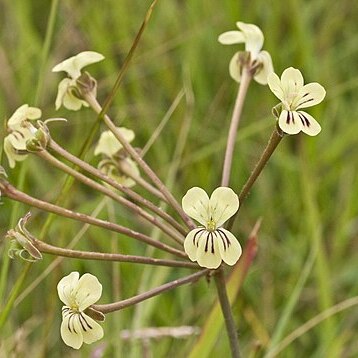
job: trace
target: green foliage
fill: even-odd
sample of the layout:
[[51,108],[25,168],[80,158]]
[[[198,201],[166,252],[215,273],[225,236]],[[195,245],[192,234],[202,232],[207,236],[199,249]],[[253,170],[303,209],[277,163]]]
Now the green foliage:
[[[321,135],[312,138],[302,135],[285,138],[254,187],[240,212],[234,230],[243,243],[258,217],[263,217],[257,257],[233,307],[244,358],[253,352],[257,342],[263,345],[258,357],[269,347],[268,337],[274,337],[272,344],[276,344],[292,331],[322,311],[347,298],[358,295],[357,274],[357,253],[358,187],[357,183],[358,105],[356,98],[358,83],[358,45],[357,6],[353,1],[289,0],[283,4],[277,1],[167,1],[159,0],[130,67],[109,111],[117,124],[133,128],[136,133],[135,146],[143,147],[182,88],[193,87],[194,107],[183,98],[146,158],[164,181],[171,167],[177,140],[186,113],[190,113],[192,123],[173,184],[173,192],[179,200],[189,187],[198,185],[210,192],[219,185],[226,136],[237,87],[228,74],[228,64],[236,48],[222,45],[217,42],[218,34],[234,28],[237,20],[258,24],[265,34],[265,48],[271,53],[277,73],[290,66],[300,68],[307,82],[318,81],[327,89],[327,99],[312,112],[322,126]],[[23,103],[41,106],[45,117],[66,117],[67,123],[53,123],[51,127],[54,138],[72,153],[78,153],[96,117],[89,109],[73,113],[62,109],[55,113],[54,105],[59,75],[49,72],[53,65],[83,50],[93,50],[104,54],[107,60],[89,70],[98,79],[100,103],[106,98],[150,4],[144,0],[60,1],[55,14],[54,30],[47,57],[44,49],[51,2],[37,1],[3,0],[0,7],[0,117],[3,122]],[[133,295],[143,288],[185,275],[186,271],[179,269],[162,270],[151,269],[151,277],[143,283],[146,267],[128,264],[85,262],[67,259],[61,260],[27,296],[17,300],[0,334],[0,356],[17,355],[87,357],[97,347],[103,347],[105,357],[141,356],[146,344],[120,341],[120,330],[133,327],[180,326],[184,325],[203,326],[212,306],[214,294],[213,283],[179,288],[156,299],[142,321],[133,307],[110,315],[104,324],[105,338],[96,345],[84,346],[79,353],[64,346],[59,336],[61,302],[57,299],[56,286],[60,278],[71,271],[91,272],[99,278],[104,288],[103,303]],[[274,124],[270,109],[278,102],[267,88],[254,83],[250,87],[240,126],[233,166],[232,189],[239,192],[265,145]],[[355,330],[358,320],[357,311],[352,308],[328,319],[292,343],[282,353],[284,357],[308,356],[316,357],[356,356],[358,352]],[[37,158],[31,158],[10,171],[3,157],[1,165],[6,168],[10,182],[34,196],[55,202],[64,181],[63,174],[48,167]],[[90,227],[76,245],[77,249],[143,254],[147,248],[133,240]],[[4,308],[11,291],[27,265],[18,261],[8,263],[6,243],[0,243],[0,313]],[[186,357],[198,338],[191,337],[185,340],[168,338],[150,341],[150,349],[154,357]],[[77,223],[56,217],[44,240],[65,247],[83,227]],[[89,189],[76,182],[65,206],[87,213],[94,211],[101,200]],[[2,197],[0,209],[0,234],[1,238],[28,209]],[[116,205],[106,205],[98,217],[112,218],[135,229],[141,228],[128,211]],[[22,287],[23,292],[56,259],[46,255],[42,261],[32,265]],[[35,236],[40,234],[47,215],[32,209],[33,219],[28,227]],[[213,356],[229,354],[227,337],[219,335]],[[97,164],[92,147],[86,158],[93,164]],[[0,126],[0,140],[4,137],[4,122]],[[310,266],[312,251],[316,256]]]

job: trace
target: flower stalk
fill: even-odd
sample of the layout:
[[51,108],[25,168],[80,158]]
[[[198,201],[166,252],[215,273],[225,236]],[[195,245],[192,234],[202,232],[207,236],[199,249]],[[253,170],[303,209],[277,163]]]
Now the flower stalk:
[[43,253],[58,256],[72,258],[76,258],[84,260],[96,260],[101,261],[122,262],[151,265],[171,267],[185,268],[194,269],[199,269],[199,265],[185,261],[177,261],[173,260],[159,259],[148,257],[133,255],[115,254],[109,253],[93,252],[89,252],[69,249],[57,247],[44,242],[39,240],[35,240],[34,244],[39,251]]
[[[186,230],[174,219],[164,211],[129,188],[124,186],[112,179],[96,168],[77,157],[68,152],[63,148],[51,139],[49,146],[51,149],[73,164],[86,171],[90,174],[98,178],[109,185],[125,194],[133,200],[147,208],[159,216],[166,221],[171,225],[183,235],[186,235]],[[160,198],[164,199],[160,193]]]
[[222,311],[230,344],[232,358],[239,358],[240,355],[237,332],[236,326],[234,321],[230,303],[228,297],[226,288],[226,284],[223,269],[221,268],[216,271],[216,273],[214,276],[215,282]]
[[139,303],[143,301],[158,295],[175,288],[186,284],[195,282],[204,276],[208,275],[211,271],[209,269],[205,269],[183,278],[179,279],[173,281],[157,287],[140,294],[132,297],[128,299],[122,300],[114,303],[99,305],[92,305],[92,308],[105,314],[117,311],[122,309]]
[[[174,197],[164,184],[154,172],[132,146],[131,144],[127,142],[120,132],[119,132],[114,124],[108,115],[104,115],[103,119],[108,128],[109,128],[128,153],[137,163],[162,193],[169,203],[173,208],[180,216],[187,226],[188,228],[192,229],[196,226],[191,219],[186,215]],[[90,94],[92,93],[84,93],[83,96],[92,109],[98,114],[101,114],[102,108],[95,97]]]
[[262,154],[250,176],[246,182],[239,195],[240,206],[239,209],[236,213],[230,220],[228,225],[228,229],[232,228],[233,224],[238,213],[244,200],[245,200],[253,185],[261,173],[263,169],[277,147],[281,141],[284,135],[279,128],[275,128],[271,135],[267,145]]
[[252,78],[252,75],[248,67],[244,67],[238,92],[231,120],[227,142],[226,150],[225,154],[223,167],[222,176],[221,186],[229,186],[230,176],[232,164],[232,161],[235,144],[238,126],[240,121],[242,111],[248,88]]
[[0,179],[0,190],[3,196],[8,197],[8,198],[51,213],[78,221],[86,223],[125,235],[167,252],[175,255],[181,258],[185,258],[188,256],[182,251],[153,239],[146,235],[135,231],[126,227],[81,213],[75,212],[47,202],[32,197],[25,193],[18,190],[9,183],[4,180]]
[[137,205],[117,194],[113,191],[71,168],[54,157],[46,151],[36,153],[37,155],[59,169],[70,175],[74,177],[81,182],[98,191],[109,197],[142,217],[151,223],[159,228],[171,238],[175,240],[176,242],[181,243],[183,242],[183,238],[179,235],[171,228],[167,226],[167,225],[148,213]]

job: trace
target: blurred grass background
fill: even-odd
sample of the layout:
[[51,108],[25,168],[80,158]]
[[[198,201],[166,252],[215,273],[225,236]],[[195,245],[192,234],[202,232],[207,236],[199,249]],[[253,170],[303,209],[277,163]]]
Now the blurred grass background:
[[[134,129],[136,133],[135,146],[143,147],[179,93],[184,89],[184,96],[146,158],[164,181],[168,179],[178,201],[191,186],[201,186],[209,192],[219,185],[226,137],[237,87],[228,74],[228,64],[237,47],[219,45],[216,38],[221,32],[234,29],[237,20],[257,24],[265,34],[264,48],[271,53],[277,74],[290,65],[299,68],[308,82],[316,81],[324,85],[328,93],[324,103],[309,111],[321,123],[323,130],[317,138],[301,135],[285,138],[247,199],[236,223],[235,232],[243,243],[258,217],[263,217],[257,258],[233,308],[239,329],[243,358],[257,351],[257,357],[265,355],[288,334],[324,310],[350,297],[358,295],[358,215],[357,155],[358,135],[358,24],[358,8],[353,1],[300,0],[274,1],[163,1],[159,0],[130,68],[110,110],[117,123]],[[55,113],[54,102],[60,75],[49,72],[54,64],[83,50],[103,52],[107,60],[88,69],[99,81],[99,99],[103,101],[108,94],[150,4],[148,0],[54,1],[55,24],[48,57],[43,50],[51,6],[51,1],[0,0],[0,97],[1,139],[7,118],[23,103],[41,107],[45,118],[57,116],[68,118],[68,123],[51,123],[52,136],[73,153],[77,154],[96,116],[91,111],[69,112],[63,109]],[[168,338],[151,341],[145,350],[138,342],[125,343],[118,339],[121,329],[164,326],[203,325],[215,297],[214,285],[203,282],[194,287],[183,287],[141,305],[110,315],[104,324],[105,338],[94,345],[83,347],[79,353],[66,347],[59,338],[60,305],[55,288],[59,279],[74,270],[96,274],[104,286],[103,303],[135,294],[142,289],[184,275],[186,271],[179,269],[149,269],[143,266],[64,260],[29,294],[17,300],[0,334],[0,357],[33,357],[95,357],[101,349],[107,357],[141,357],[147,351],[149,357],[186,357],[197,340],[195,336],[184,340]],[[249,91],[238,136],[231,187],[239,192],[266,143],[274,124],[270,111],[277,101],[267,87],[253,83]],[[326,320],[294,341],[279,354],[283,357],[357,357],[358,310],[353,307]],[[55,201],[65,176],[30,156],[27,161],[8,171],[10,181],[34,196]],[[102,200],[99,195],[75,183],[66,206],[89,214],[102,203],[101,218],[110,218],[132,227],[151,231],[122,208]],[[140,244],[91,227],[76,248],[144,254],[147,250]],[[0,287],[0,310],[4,307],[10,291],[26,265],[21,262],[7,262],[6,245],[1,243],[0,276],[5,287]],[[57,217],[44,239],[62,246],[68,245],[83,226]],[[29,208],[17,205],[4,198],[0,207],[0,236],[4,234]],[[23,292],[55,259],[47,255],[43,261],[32,266],[24,281]],[[209,356],[228,356],[230,350],[223,332]],[[39,236],[47,216],[35,209],[30,231]],[[176,147],[178,137],[185,139],[183,152]],[[88,158],[93,164],[98,161],[90,151]],[[186,138],[185,127],[189,122],[191,126]],[[173,161],[176,148],[180,157]],[[6,159],[1,164],[8,170]]]

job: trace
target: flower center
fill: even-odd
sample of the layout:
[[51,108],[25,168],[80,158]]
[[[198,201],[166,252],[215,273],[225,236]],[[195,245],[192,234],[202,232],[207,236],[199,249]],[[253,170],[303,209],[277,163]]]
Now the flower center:
[[212,218],[208,221],[207,222],[206,229],[209,231],[215,231],[216,229],[216,224],[215,222]]

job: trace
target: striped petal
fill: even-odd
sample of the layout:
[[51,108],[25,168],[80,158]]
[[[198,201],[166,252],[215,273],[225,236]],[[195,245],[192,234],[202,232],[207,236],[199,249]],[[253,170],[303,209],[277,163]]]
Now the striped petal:
[[300,132],[302,128],[302,124],[297,112],[295,111],[291,111],[283,110],[280,115],[278,122],[280,127],[282,131],[288,134],[296,134]]
[[318,83],[314,82],[316,83],[310,83],[303,86],[303,87],[298,95],[299,98],[297,102],[297,109],[302,108],[306,108],[317,104],[323,101],[324,97],[325,99],[326,92],[323,86],[322,86]]
[[297,112],[302,124],[302,131],[307,134],[311,136],[315,136],[319,134],[321,130],[321,126],[320,125],[312,116],[307,113],[303,111],[299,111]]
[[235,236],[229,231],[223,228],[216,229],[216,231],[219,241],[219,248],[221,257],[223,261],[227,264],[231,266],[235,264],[239,259],[242,253],[242,248]]
[[219,243],[215,234],[215,232],[211,231],[205,231],[205,233],[200,237],[199,244],[197,252],[197,261],[200,266],[211,269],[215,269],[219,267],[222,261],[219,247]]

